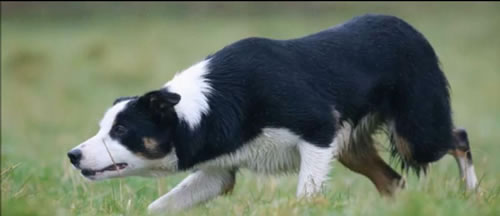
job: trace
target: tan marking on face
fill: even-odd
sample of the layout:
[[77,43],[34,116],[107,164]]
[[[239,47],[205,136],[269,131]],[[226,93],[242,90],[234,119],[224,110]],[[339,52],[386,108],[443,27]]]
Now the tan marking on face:
[[146,149],[150,151],[154,151],[156,150],[158,146],[158,142],[155,139],[146,137],[147,138],[143,138],[143,142]]

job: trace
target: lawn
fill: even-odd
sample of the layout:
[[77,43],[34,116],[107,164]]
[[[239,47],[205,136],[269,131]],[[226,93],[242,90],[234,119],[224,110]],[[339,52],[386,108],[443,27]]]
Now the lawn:
[[392,199],[381,199],[376,190],[366,178],[349,171],[337,162],[331,172],[328,187],[323,195],[309,202],[300,201],[295,198],[296,176],[261,176],[245,171],[238,173],[236,186],[233,193],[182,213],[186,215],[385,215],[500,215],[500,70],[500,3],[281,3],[181,4],[86,4],[46,5],[42,4],[43,8],[29,10],[3,6],[1,25],[1,215],[144,215],[148,204],[177,184],[187,173],[157,179],[136,177],[95,182],[86,181],[70,164],[66,156],[67,151],[94,134],[98,129],[98,121],[116,97],[130,95],[137,95],[161,86],[176,73],[223,47],[242,38],[256,36],[283,39],[298,37],[319,31],[365,13],[381,13],[399,16],[421,31],[435,48],[452,89],[452,104],[456,125],[468,128],[477,174],[481,181],[478,193],[465,193],[458,178],[458,169],[453,158],[449,155],[433,165],[428,176],[419,179],[411,173],[407,175],[407,188]]

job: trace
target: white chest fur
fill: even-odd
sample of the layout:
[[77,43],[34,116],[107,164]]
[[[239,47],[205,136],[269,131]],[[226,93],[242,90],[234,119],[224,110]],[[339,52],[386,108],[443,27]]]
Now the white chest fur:
[[209,167],[230,168],[234,167],[247,168],[258,173],[269,174],[273,174],[291,172],[297,172],[300,166],[300,157],[297,146],[301,139],[292,132],[286,129],[276,128],[265,128],[259,136],[247,143],[235,152],[228,154],[219,157],[201,164],[196,167],[200,168]]

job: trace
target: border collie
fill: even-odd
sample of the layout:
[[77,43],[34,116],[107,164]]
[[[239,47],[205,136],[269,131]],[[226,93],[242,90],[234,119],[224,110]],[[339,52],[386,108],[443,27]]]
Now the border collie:
[[403,171],[413,170],[423,174],[430,163],[438,160],[448,153],[456,158],[467,188],[474,189],[478,184],[474,169],[466,131],[462,129],[455,129],[452,119],[448,81],[439,66],[437,55],[424,36],[403,20],[393,16],[368,14],[356,17],[344,23],[314,34],[295,39],[281,40],[254,37],[241,40],[227,46],[175,76],[162,87],[139,96],[118,98],[104,115],[97,134],[68,152],[71,163],[88,179],[95,180],[129,176],[162,176],[184,171],[193,171],[178,186],[152,203],[147,209],[153,213],[186,209],[233,190],[236,173],[241,167],[262,174],[298,173],[298,182],[296,195],[300,198],[309,197],[322,191],[332,161],[336,159],[348,168],[369,178],[382,195],[391,195],[404,186],[404,179],[378,155],[372,135],[378,131],[386,132],[389,138],[392,156],[400,162]]

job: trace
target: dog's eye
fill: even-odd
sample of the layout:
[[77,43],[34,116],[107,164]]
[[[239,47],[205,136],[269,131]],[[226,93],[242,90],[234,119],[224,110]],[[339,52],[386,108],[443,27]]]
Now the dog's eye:
[[121,135],[125,135],[123,134],[127,133],[128,129],[125,126],[118,124],[113,127],[113,131],[116,135],[120,136]]

